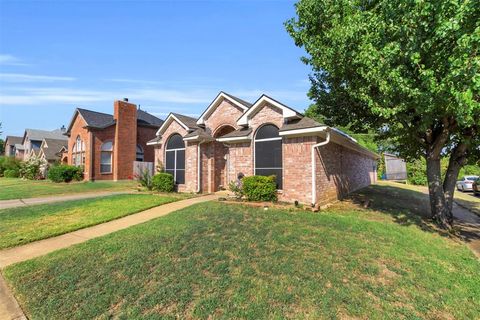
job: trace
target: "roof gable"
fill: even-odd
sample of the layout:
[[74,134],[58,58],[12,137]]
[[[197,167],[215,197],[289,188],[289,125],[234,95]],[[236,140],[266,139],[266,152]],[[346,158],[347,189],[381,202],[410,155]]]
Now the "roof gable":
[[195,130],[199,128],[196,124],[196,119],[183,115],[175,113],[170,113],[156,133],[157,136],[161,136],[170,125],[173,121],[175,121],[187,131],[191,131]]
[[221,91],[205,110],[196,122],[196,124],[200,125],[204,125],[205,121],[221,103],[224,99],[228,100],[229,101],[236,106],[240,108],[244,112],[249,109],[252,105],[250,103],[226,93],[222,91]]
[[278,108],[282,111],[282,115],[284,119],[299,118],[304,117],[300,113],[293,109],[289,107],[266,95],[262,95],[237,121],[237,125],[244,126],[248,125],[248,120],[254,116],[266,103]]

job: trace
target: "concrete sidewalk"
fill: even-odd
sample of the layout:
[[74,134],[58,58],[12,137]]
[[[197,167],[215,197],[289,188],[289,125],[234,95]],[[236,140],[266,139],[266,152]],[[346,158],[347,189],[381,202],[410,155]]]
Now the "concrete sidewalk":
[[134,214],[115,220],[94,226],[82,229],[62,235],[34,242],[20,246],[3,250],[0,251],[0,269],[9,265],[47,254],[53,251],[67,247],[129,227],[135,225],[148,221],[155,218],[163,216],[172,212],[195,204],[213,200],[219,198],[215,194],[198,197],[179,201],[162,205]]
[[57,202],[73,200],[77,200],[93,198],[114,195],[121,194],[125,194],[132,193],[132,191],[118,191],[116,192],[95,192],[74,194],[68,195],[43,197],[22,199],[2,200],[0,202],[0,209],[2,209],[18,207],[41,204]]

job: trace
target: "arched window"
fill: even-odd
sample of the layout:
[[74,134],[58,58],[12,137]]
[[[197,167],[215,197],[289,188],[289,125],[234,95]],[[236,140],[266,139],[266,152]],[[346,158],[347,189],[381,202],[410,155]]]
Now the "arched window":
[[277,186],[278,189],[282,189],[282,139],[279,135],[279,130],[275,125],[266,124],[257,130],[254,141],[255,147],[255,175],[267,176],[274,175],[276,176]]
[[72,157],[73,165],[78,166],[86,165],[85,164],[85,145],[83,141],[80,136],[77,136],[76,141],[73,147],[72,152]]
[[174,177],[175,184],[185,184],[185,147],[183,139],[179,134],[174,134],[168,139],[166,147],[165,158],[165,171],[173,175]]
[[139,145],[137,143],[136,150],[136,161],[139,161],[143,162],[144,160],[144,153],[143,148]]
[[100,172],[103,173],[112,173],[112,162],[113,148],[113,144],[111,141],[107,141],[102,144],[101,149],[101,155]]

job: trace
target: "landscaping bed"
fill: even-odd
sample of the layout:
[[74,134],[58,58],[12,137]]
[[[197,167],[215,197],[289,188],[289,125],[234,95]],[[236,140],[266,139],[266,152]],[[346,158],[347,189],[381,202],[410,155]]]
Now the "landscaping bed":
[[267,209],[213,202],[199,204],[157,219],[35,259],[7,267],[3,272],[30,319],[88,319],[209,318],[261,319],[266,318],[377,318],[475,319],[480,317],[480,281],[480,263],[463,243],[444,237],[433,231],[424,231],[412,217],[411,223],[397,220],[401,216],[417,216],[403,207],[388,206],[383,213],[381,200],[395,202],[377,186],[363,196],[374,197],[375,210],[361,208],[350,202],[343,202],[319,213],[297,210]]
[[13,208],[0,210],[0,249],[21,245],[26,243],[51,237],[112,220],[160,205],[175,201],[185,197],[174,194],[168,195],[126,194],[80,200],[69,201],[47,204]]

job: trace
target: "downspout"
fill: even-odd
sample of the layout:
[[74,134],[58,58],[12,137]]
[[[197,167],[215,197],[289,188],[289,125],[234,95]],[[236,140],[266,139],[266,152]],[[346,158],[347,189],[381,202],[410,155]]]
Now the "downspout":
[[205,140],[202,140],[201,142],[200,140],[197,146],[197,188],[196,193],[200,193],[201,189],[201,147],[200,149],[201,144],[205,142]]
[[323,146],[329,143],[330,141],[330,128],[326,128],[326,140],[317,144],[313,145],[311,151],[312,173],[311,171],[312,193],[312,206],[316,206],[315,205],[317,201],[316,196],[316,169],[315,152],[316,148]]

